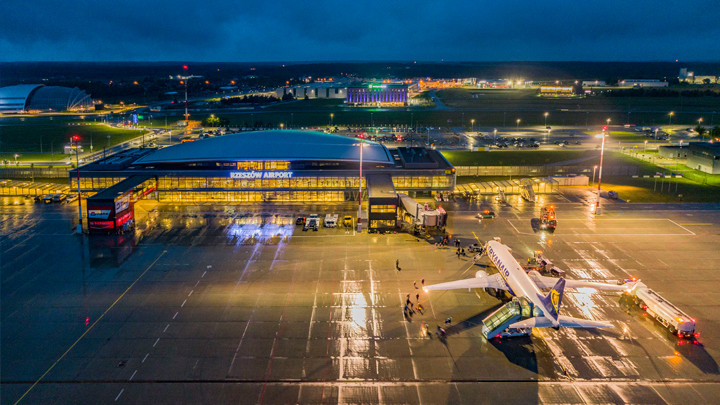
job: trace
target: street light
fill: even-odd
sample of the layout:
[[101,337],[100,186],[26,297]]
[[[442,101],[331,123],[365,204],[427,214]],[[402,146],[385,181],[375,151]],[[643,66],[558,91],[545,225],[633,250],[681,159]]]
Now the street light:
[[594,165],[593,168],[593,178],[592,183],[596,182],[595,181],[595,174],[598,167],[598,165]]
[[280,123],[280,129],[282,130],[284,127],[284,123]]
[[519,129],[519,124],[521,121],[522,120],[518,118],[516,121],[516,130]]
[[546,112],[544,113],[545,127],[547,127],[547,118],[549,114],[550,113]]
[[646,147],[647,147],[648,140],[645,140],[644,143],[644,152],[646,151]]
[[671,125],[671,121],[674,114],[675,113],[671,111],[671,113],[670,111],[668,115],[669,117],[669,121],[668,125]]
[[475,119],[471,119],[471,132],[474,132],[474,125]]
[[[602,137],[600,162],[598,176],[598,181],[597,198],[595,210],[595,215],[601,215],[600,199],[600,195],[602,175],[603,162],[604,150],[604,146],[606,135],[604,131],[595,137]],[[610,119],[608,119],[609,124]]]
[[357,229],[358,233],[362,231],[361,218],[362,212],[361,208],[362,202],[361,203],[362,197],[362,171],[363,153],[363,149],[370,144],[361,141],[352,145],[359,146],[360,151],[359,170],[359,187],[358,204],[357,225]]
[[14,157],[16,166],[18,166],[18,162],[17,160],[19,156],[20,155],[16,153],[15,155],[14,153]]
[[334,115],[332,112],[330,115],[330,126],[332,127]]
[[79,161],[79,145],[80,137],[77,135],[73,135],[71,139],[75,144],[76,158],[77,187],[78,195],[78,218],[77,233],[82,235],[82,210],[80,188],[80,184]]

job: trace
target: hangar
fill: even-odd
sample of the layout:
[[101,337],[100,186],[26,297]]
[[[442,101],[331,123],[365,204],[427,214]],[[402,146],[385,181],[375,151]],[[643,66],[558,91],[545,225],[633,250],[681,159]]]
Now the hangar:
[[47,86],[40,84],[24,84],[20,85],[0,87],[0,113],[17,113],[37,111],[66,111],[89,110],[93,107],[93,102],[90,96],[86,92],[76,88],[72,88],[57,86]]
[[[333,134],[286,130],[245,132],[198,140],[159,149],[131,149],[80,167],[79,171],[81,191],[106,199],[129,194],[143,196],[151,189],[159,202],[181,203],[251,204],[274,203],[286,204],[315,203],[337,203],[357,201],[362,188],[362,200],[368,202],[369,228],[388,228],[396,226],[393,214],[397,208],[397,194],[401,192],[413,196],[453,191],[455,184],[455,169],[438,151],[419,147],[402,147],[390,149],[381,144]],[[73,189],[77,188],[76,171],[70,171],[70,179]],[[113,218],[101,218],[106,228]],[[360,185],[360,162],[362,158],[362,185]],[[89,207],[96,196],[87,200]],[[104,190],[112,188],[111,196]],[[113,214],[106,209],[103,213]]]

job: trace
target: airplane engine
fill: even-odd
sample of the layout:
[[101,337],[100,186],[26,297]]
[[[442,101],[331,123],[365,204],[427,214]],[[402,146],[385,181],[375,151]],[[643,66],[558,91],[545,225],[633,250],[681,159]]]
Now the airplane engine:
[[484,271],[480,270],[475,273],[475,278],[481,278],[488,277],[488,273]]

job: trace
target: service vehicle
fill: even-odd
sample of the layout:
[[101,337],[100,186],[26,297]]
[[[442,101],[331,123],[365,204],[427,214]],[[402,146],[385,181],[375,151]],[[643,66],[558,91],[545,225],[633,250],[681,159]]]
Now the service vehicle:
[[78,200],[78,195],[76,194],[74,194],[67,197],[66,203],[70,204]]
[[679,338],[694,338],[700,336],[696,331],[696,320],[688,315],[654,291],[650,289],[643,283],[638,281],[634,287],[626,293],[631,294],[634,302],[644,310],[649,315],[674,334]]
[[296,219],[295,224],[298,225],[304,225],[306,221],[306,217],[304,216],[298,216]]
[[353,225],[353,220],[352,216],[348,215],[345,215],[343,219],[343,225],[347,227],[352,227]]
[[306,228],[308,228],[303,230],[311,229],[314,231],[318,231],[319,229],[319,218],[309,218],[307,222],[306,223]]
[[333,228],[337,226],[338,215],[336,214],[326,214],[324,222],[324,227]]
[[495,218],[496,215],[495,215],[494,211],[488,210],[486,209],[476,215],[476,218],[481,219],[490,219]]
[[540,229],[547,230],[553,233],[557,225],[557,220],[553,204],[541,208]]
[[43,198],[43,202],[46,204],[54,202],[53,201],[53,199],[54,195],[52,194],[48,194]]
[[53,195],[52,201],[56,203],[59,203],[64,201],[67,197],[66,195],[61,193],[56,193],[58,194]]

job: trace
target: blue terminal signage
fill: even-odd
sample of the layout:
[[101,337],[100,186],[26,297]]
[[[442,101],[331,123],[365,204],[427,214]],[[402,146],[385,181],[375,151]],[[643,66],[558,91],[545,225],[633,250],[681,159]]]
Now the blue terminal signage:
[[233,179],[290,179],[293,175],[293,171],[235,171],[230,173],[230,177]]

